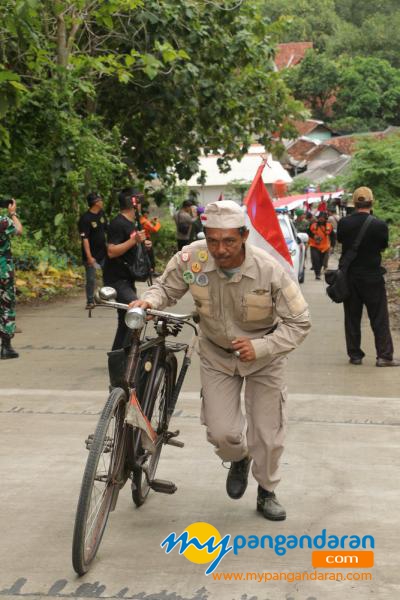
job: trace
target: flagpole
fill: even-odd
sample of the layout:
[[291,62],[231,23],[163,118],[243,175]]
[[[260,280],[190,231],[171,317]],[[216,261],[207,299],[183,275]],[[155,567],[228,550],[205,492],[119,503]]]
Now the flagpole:
[[248,202],[252,195],[255,187],[257,185],[258,181],[261,176],[264,169],[267,163],[267,158],[264,158],[258,169],[251,185],[243,202],[244,205],[247,206]]

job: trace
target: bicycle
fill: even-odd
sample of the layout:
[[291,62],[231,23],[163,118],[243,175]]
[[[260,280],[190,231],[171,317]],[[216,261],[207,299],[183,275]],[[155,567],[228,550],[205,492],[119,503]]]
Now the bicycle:
[[[137,507],[143,505],[151,489],[157,492],[172,494],[177,488],[173,482],[154,479],[164,443],[183,448],[184,443],[176,439],[180,431],[169,431],[168,426],[190,363],[197,336],[196,317],[193,313],[180,315],[156,310],[129,309],[128,305],[115,302],[116,293],[113,288],[104,287],[96,292],[95,305],[127,310],[125,321],[130,330],[130,343],[128,348],[109,352],[110,394],[99,419],[95,432],[85,440],[89,453],[83,477],[76,514],[72,548],[72,559],[74,570],[80,575],[85,574],[96,555],[107,524],[109,513],[115,509],[119,493],[128,480],[132,479],[132,500]],[[185,324],[193,328],[195,332],[189,344],[166,342],[167,336],[177,336]],[[157,336],[149,338],[145,336],[148,316],[153,317]],[[185,352],[178,376],[177,352]]]

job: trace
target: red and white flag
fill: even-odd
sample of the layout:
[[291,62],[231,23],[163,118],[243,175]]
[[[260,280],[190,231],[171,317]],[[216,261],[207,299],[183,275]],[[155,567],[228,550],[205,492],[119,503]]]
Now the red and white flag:
[[270,196],[262,178],[262,174],[266,163],[264,162],[259,167],[249,190],[244,201],[247,208],[247,213],[249,221],[248,226],[250,231],[249,242],[256,246],[266,250],[270,254],[279,262],[292,277],[295,277],[291,257],[281,229],[275,209]]

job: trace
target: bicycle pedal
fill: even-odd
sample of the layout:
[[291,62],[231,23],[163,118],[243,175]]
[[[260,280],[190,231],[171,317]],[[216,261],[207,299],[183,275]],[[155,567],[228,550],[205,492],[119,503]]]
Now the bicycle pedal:
[[173,432],[168,431],[167,434],[167,439],[166,444],[178,447],[184,447],[184,443],[180,441],[173,439],[176,438],[180,433],[179,429]]
[[166,443],[166,444],[171,445],[177,447],[183,448],[185,444],[184,443],[184,442],[177,440],[173,438],[169,438]]
[[91,446],[91,445],[93,442],[94,434],[90,434],[86,440],[85,441],[85,445],[87,450],[90,450]]
[[152,489],[156,492],[171,494],[175,493],[177,491],[177,487],[176,486],[173,482],[165,480],[161,480],[153,479],[149,484],[151,488]]

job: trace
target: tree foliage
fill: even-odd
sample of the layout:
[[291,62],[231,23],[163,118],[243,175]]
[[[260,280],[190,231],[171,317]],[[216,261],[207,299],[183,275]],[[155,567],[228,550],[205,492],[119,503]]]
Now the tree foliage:
[[8,0],[0,4],[0,156],[2,163],[0,190],[23,200],[33,230],[58,244],[73,246],[75,223],[78,212],[83,209],[82,196],[95,187],[108,197],[127,180],[159,178],[169,181],[176,176],[188,179],[198,168],[198,158],[202,149],[206,152],[223,151],[220,169],[228,169],[230,159],[241,157],[255,137],[268,146],[273,136],[287,132],[289,117],[297,115],[301,106],[292,99],[281,77],[273,68],[273,37],[276,33],[261,10],[263,2],[175,0]]
[[335,4],[334,0],[320,0],[316,2],[313,0],[270,0],[264,4],[265,15],[273,21],[280,20],[283,26],[280,36],[280,42],[301,41],[313,41],[315,49],[324,50],[330,38],[334,35],[338,28],[340,21],[336,12]]
[[389,125],[400,125],[400,71],[390,65],[387,61],[372,57],[342,57],[337,61],[328,58],[326,54],[321,54],[314,51],[308,51],[303,61],[297,66],[286,71],[285,79],[297,99],[304,101],[312,110],[313,116],[330,122],[333,128],[343,133],[351,132],[374,131],[384,129]]
[[331,60],[324,55],[309,49],[300,64],[293,68],[287,69],[285,75],[285,79],[292,90],[296,98],[305,102],[310,106],[315,117],[323,119],[327,116],[329,104],[337,88],[339,80],[339,73],[335,62]]
[[383,129],[389,124],[400,125],[400,71],[394,68],[386,61],[371,57],[358,57],[351,59],[343,59],[340,64],[336,100],[332,110],[336,121],[348,119],[353,122],[352,130],[376,130]]
[[392,215],[398,221],[400,214],[400,135],[393,135],[382,139],[366,139],[360,142],[352,161],[352,168],[346,183],[347,189],[355,189],[360,186],[368,186],[373,190],[376,201],[376,207],[379,214],[386,217]]

